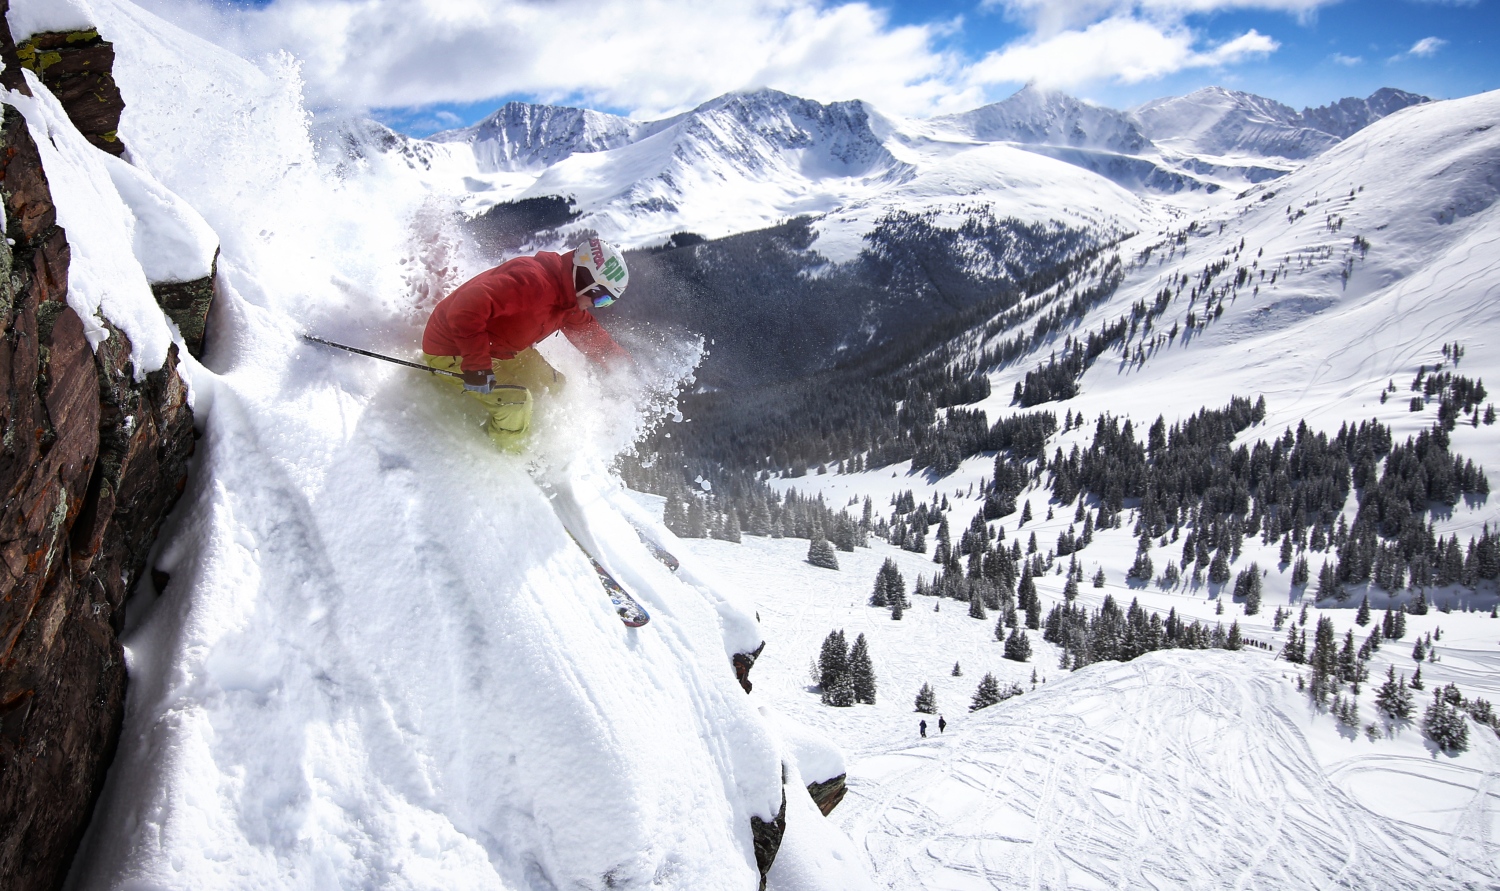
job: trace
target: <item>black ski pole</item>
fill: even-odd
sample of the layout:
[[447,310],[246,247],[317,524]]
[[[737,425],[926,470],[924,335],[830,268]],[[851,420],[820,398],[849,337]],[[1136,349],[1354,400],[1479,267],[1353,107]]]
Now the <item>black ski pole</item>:
[[331,341],[309,334],[303,333],[302,337],[309,341],[332,347],[352,353],[378,359],[434,374],[443,375],[459,378],[464,376],[460,373],[434,368],[424,364],[387,356],[351,346]]

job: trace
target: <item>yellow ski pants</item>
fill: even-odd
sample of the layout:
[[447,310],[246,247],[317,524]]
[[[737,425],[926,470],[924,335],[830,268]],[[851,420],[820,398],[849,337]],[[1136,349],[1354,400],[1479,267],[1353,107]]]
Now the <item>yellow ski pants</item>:
[[[483,405],[489,416],[485,429],[492,441],[503,450],[519,451],[525,443],[530,425],[534,402],[533,393],[550,393],[561,389],[566,380],[534,349],[528,349],[507,360],[492,360],[495,387],[487,394],[464,390],[460,379],[446,375],[437,376],[444,385],[465,393]],[[423,353],[424,362],[433,369],[461,373],[461,356],[439,356]]]

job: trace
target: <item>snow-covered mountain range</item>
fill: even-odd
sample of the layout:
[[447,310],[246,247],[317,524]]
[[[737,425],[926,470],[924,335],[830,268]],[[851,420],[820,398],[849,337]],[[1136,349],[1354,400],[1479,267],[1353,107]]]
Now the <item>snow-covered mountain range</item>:
[[345,159],[395,152],[427,185],[456,195],[470,215],[518,199],[556,195],[573,201],[580,215],[570,232],[585,226],[633,247],[661,244],[676,231],[719,237],[799,215],[820,216],[821,252],[833,260],[846,260],[875,220],[893,209],[947,211],[968,200],[984,200],[998,215],[1128,231],[1147,227],[1285,173],[1373,121],[1426,99],[1392,89],[1302,112],[1252,94],[1212,88],[1118,112],[1056,92],[1029,86],[1003,101],[967,112],[922,120],[897,119],[859,101],[824,104],[767,89],[725,95],[672,118],[643,123],[587,110],[511,102],[474,126],[415,141],[361,121],[324,125],[325,143]]

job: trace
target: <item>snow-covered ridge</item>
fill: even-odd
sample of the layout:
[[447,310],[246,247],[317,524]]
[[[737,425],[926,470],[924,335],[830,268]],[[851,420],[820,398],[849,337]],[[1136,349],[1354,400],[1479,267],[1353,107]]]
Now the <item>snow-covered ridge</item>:
[[[1036,222],[1061,222],[1138,230],[1221,201],[1253,184],[1276,178],[1340,141],[1339,136],[1421,98],[1394,90],[1306,112],[1307,118],[1272,100],[1215,88],[1126,112],[1093,105],[1059,92],[1029,86],[1003,101],[964,113],[917,121],[888,116],[860,101],[821,103],[766,89],[726,94],[672,118],[643,123],[590,110],[510,102],[473,127],[441,133],[424,142],[435,150],[430,159],[410,140],[398,145],[389,137],[339,137],[374,151],[403,155],[426,185],[452,193],[471,216],[501,202],[556,195],[576,201],[577,229],[588,228],[631,246],[658,245],[680,230],[715,238],[765,226],[795,215],[823,216],[821,251],[834,260],[846,260],[876,219],[892,209],[948,212],[967,201],[988,201],[996,214]],[[1041,179],[1079,199],[1063,203],[1018,187],[1017,182]],[[1049,158],[1043,178],[1017,150]],[[551,233],[537,245],[547,247],[566,233]],[[1135,197],[1122,206],[1118,189]]]
[[1240,91],[1209,86],[1184,96],[1153,100],[1133,110],[1132,115],[1152,141],[1166,149],[1213,157],[1249,157],[1269,160],[1304,161],[1323,152],[1372,123],[1406,107],[1430,101],[1425,97],[1386,87],[1365,99],[1347,98],[1317,109],[1309,108],[1300,113],[1279,102]]

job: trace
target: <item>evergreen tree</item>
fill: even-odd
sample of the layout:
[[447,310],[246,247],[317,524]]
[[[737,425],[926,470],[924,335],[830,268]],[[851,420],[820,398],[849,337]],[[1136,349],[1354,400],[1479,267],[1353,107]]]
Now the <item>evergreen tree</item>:
[[1420,691],[1425,689],[1424,683],[1421,677],[1421,668],[1420,664],[1415,670],[1409,685],[1413,689]]
[[818,567],[834,570],[838,570],[839,566],[833,545],[824,537],[811,540],[807,557],[807,562]]
[[1387,680],[1376,690],[1375,697],[1377,708],[1391,720],[1406,720],[1410,718],[1414,707],[1412,694],[1408,688],[1404,674],[1398,681],[1393,665],[1388,667]]
[[1004,658],[1014,661],[1021,662],[1029,661],[1031,654],[1031,645],[1025,632],[1019,629],[1013,629],[1004,646]]
[[1235,651],[1242,649],[1244,645],[1242,635],[1237,620],[1232,622],[1224,643],[1224,649]]
[[891,616],[892,620],[900,621],[904,616],[905,596],[894,598],[891,602]]
[[707,510],[701,498],[694,496],[688,499],[686,526],[683,536],[689,538],[708,538]]
[[1105,572],[1101,566],[1097,571],[1093,578],[1093,588],[1104,588],[1106,581]]
[[1133,563],[1127,572],[1127,577],[1133,579],[1144,582],[1149,582],[1154,573],[1153,562],[1146,545],[1147,539],[1143,537],[1142,542],[1143,547],[1138,550]]
[[1425,642],[1423,638],[1418,637],[1412,651],[1412,658],[1419,663],[1426,659],[1427,653]]
[[935,693],[929,684],[924,682],[915,699],[915,711],[924,714],[935,714],[937,710]]
[[963,673],[959,662],[955,662],[951,672],[951,676],[955,677],[959,677],[963,675]]
[[1343,645],[1339,652],[1337,672],[1338,679],[1342,682],[1357,683],[1361,673],[1352,630],[1348,630]]
[[751,535],[762,536],[769,536],[771,532],[771,518],[767,502],[762,498],[757,498],[754,502],[749,516],[748,531]]
[[1356,624],[1362,627],[1367,626],[1371,620],[1371,613],[1368,596],[1367,594],[1363,599],[1355,617]]
[[1468,735],[1467,718],[1457,707],[1446,700],[1441,689],[1435,689],[1432,703],[1426,709],[1422,722],[1422,730],[1442,749],[1450,753],[1460,753],[1468,749]]
[[1234,593],[1236,597],[1243,598],[1246,616],[1255,615],[1259,612],[1262,592],[1262,583],[1260,571],[1257,563],[1251,563],[1246,569],[1241,571],[1236,578]]
[[1215,552],[1209,568],[1208,579],[1210,583],[1221,584],[1228,582],[1230,578],[1230,571],[1227,559],[1222,549]]
[[865,636],[862,632],[857,637],[851,649],[849,657],[849,669],[855,702],[874,705],[876,693],[876,679]]
[[1340,592],[1336,574],[1334,568],[1328,561],[1324,561],[1320,569],[1315,597],[1319,600],[1338,596]]
[[675,489],[668,492],[664,509],[663,522],[667,529],[675,534],[685,537],[687,532],[687,517],[686,508],[681,498]]
[[1296,625],[1292,625],[1289,631],[1289,640],[1285,652],[1287,660],[1295,664],[1305,664],[1307,659],[1306,636],[1305,626],[1300,628]]
[[968,613],[969,617],[982,620],[987,619],[987,613],[980,590],[976,585],[971,591],[969,601],[969,609]]
[[840,679],[848,674],[849,660],[849,653],[843,630],[837,630],[830,633],[823,642],[817,664],[819,672],[819,686],[822,692],[823,701],[828,705],[830,695]]
[[1324,703],[1337,686],[1338,670],[1338,654],[1334,628],[1331,619],[1324,617],[1319,617],[1315,633],[1315,638],[1310,660],[1312,675],[1310,686],[1310,694],[1319,704]]
[[1290,582],[1293,587],[1301,587],[1306,585],[1310,578],[1310,569],[1308,561],[1305,555],[1299,555],[1293,565],[1293,570]]
[[981,681],[973,696],[969,710],[973,712],[993,705],[1001,701],[1001,695],[998,683],[992,673],[987,673]]
[[852,675],[848,672],[844,672],[837,680],[834,687],[826,696],[826,703],[835,707],[851,707],[856,704],[856,695]]

